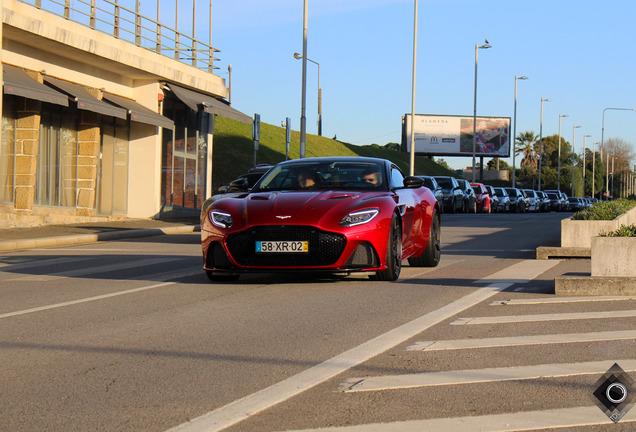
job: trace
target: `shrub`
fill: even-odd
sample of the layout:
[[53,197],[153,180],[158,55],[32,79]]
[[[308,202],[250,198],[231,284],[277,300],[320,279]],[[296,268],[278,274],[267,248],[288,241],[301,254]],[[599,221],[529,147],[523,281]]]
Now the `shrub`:
[[571,217],[576,220],[612,220],[636,206],[636,201],[624,199],[620,199],[613,201],[603,201],[595,203],[592,207],[578,212]]
[[602,237],[636,237],[636,225],[622,225],[618,230],[611,232],[601,232],[599,235]]

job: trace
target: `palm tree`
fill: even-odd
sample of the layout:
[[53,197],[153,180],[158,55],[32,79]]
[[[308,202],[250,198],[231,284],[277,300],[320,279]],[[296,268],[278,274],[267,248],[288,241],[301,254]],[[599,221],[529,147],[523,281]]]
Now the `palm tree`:
[[523,158],[521,162],[521,166],[530,166],[537,170],[538,164],[538,155],[536,149],[537,136],[531,131],[527,131],[518,134],[515,141],[515,152],[517,155],[522,154]]

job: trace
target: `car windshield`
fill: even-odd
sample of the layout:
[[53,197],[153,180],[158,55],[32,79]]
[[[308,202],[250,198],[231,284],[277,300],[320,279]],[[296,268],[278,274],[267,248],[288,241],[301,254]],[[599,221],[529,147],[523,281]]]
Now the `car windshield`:
[[338,161],[301,161],[289,163],[285,163],[278,165],[268,172],[255,186],[252,191],[310,190],[322,189],[341,190],[388,190],[386,175],[382,164],[374,162]]
[[478,194],[482,193],[481,187],[479,186],[474,186],[473,184],[472,188],[475,193]]
[[439,177],[437,177],[435,178],[437,182],[442,188],[449,189],[453,188],[453,186],[452,182],[450,178]]

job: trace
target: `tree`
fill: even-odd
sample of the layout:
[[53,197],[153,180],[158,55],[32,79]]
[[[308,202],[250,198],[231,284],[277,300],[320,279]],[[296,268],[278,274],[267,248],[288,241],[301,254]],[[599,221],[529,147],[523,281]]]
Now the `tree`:
[[537,150],[536,152],[537,136],[531,131],[521,132],[516,138],[515,143],[515,151],[517,155],[522,154],[523,158],[521,162],[521,167],[528,166],[532,167],[536,170],[538,163]]
[[448,170],[453,171],[453,170],[444,159],[440,158],[436,160],[433,161],[437,164],[447,169]]
[[[511,169],[511,168],[505,160],[501,160],[500,158],[492,158],[487,164],[487,169],[490,170],[507,170]],[[499,168],[497,168],[497,161],[499,164]]]

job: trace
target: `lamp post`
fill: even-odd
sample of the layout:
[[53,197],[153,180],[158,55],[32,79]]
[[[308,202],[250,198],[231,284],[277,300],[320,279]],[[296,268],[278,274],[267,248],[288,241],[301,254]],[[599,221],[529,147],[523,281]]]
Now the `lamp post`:
[[301,108],[300,135],[300,158],[305,158],[306,140],[306,89],[307,49],[307,38],[308,16],[308,0],[304,0],[303,25],[303,43],[302,66],[302,85]]
[[410,119],[411,123],[410,138],[410,176],[414,175],[415,156],[414,127],[415,98],[416,78],[416,64],[417,42],[418,14],[418,0],[414,0],[414,20],[413,43],[412,85],[412,94],[411,115]]
[[585,197],[585,186],[586,168],[586,139],[587,137],[591,137],[591,135],[584,135],[583,155],[583,197]]
[[543,102],[551,101],[551,99],[547,98],[541,98],[541,103],[540,126],[540,137],[539,142],[540,140],[539,153],[539,169],[538,190],[540,191],[542,190],[541,186],[542,178],[542,161],[543,157],[542,136],[542,132],[543,110]]
[[575,175],[574,177],[575,159],[575,136],[576,128],[580,128],[583,126],[573,126],[573,133],[572,154],[572,195],[570,196],[574,197],[575,195],[574,187],[574,183]]
[[560,181],[561,161],[561,119],[565,117],[570,117],[567,115],[559,115],[559,131],[558,152],[558,185],[557,189],[560,193]]
[[[318,69],[317,82],[318,80],[318,135],[322,137],[322,108],[321,110],[322,102],[322,94],[320,84],[320,64],[312,59],[307,58],[306,60],[311,62],[317,65]],[[303,56],[298,53],[294,53],[294,58],[299,59],[303,59]]]
[[596,197],[595,196],[595,150],[596,142],[593,142],[593,151],[592,155],[593,161],[592,183],[592,198]]
[[472,183],[476,182],[475,172],[476,168],[475,160],[476,156],[476,121],[477,87],[477,81],[478,59],[478,49],[487,49],[493,47],[489,44],[487,39],[485,39],[485,44],[481,45],[475,44],[475,62],[474,85],[474,105],[473,128],[473,141],[472,164]]
[[528,78],[527,76],[523,76],[519,77],[515,74],[515,84],[514,107],[514,117],[513,130],[512,145],[513,151],[512,174],[512,188],[516,187],[515,159],[516,153],[516,127],[517,113],[516,115],[517,109],[517,82],[519,79],[523,80],[527,80]]
[[[614,108],[608,107],[603,110],[602,117],[602,132],[601,149],[603,149],[604,143],[604,121],[605,111],[610,110],[623,110],[632,111],[636,112],[636,108]],[[606,194],[608,198],[609,196],[609,177],[607,177],[606,184]],[[609,164],[609,154],[608,156],[608,166]]]

